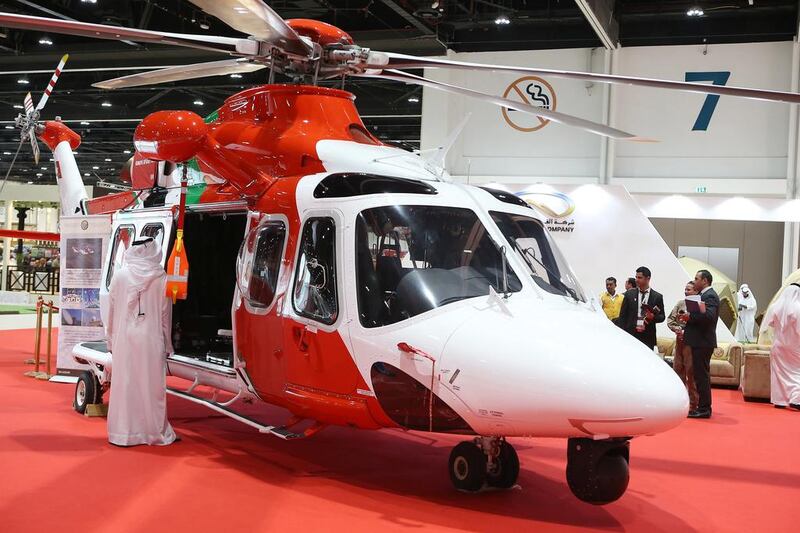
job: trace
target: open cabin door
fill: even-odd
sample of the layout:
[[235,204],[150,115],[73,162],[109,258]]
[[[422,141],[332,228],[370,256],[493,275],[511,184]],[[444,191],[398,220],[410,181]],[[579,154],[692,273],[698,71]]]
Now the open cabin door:
[[160,209],[134,212],[119,212],[114,215],[112,222],[112,231],[107,254],[103,266],[103,276],[100,291],[100,301],[102,320],[105,325],[108,318],[109,288],[114,274],[122,265],[124,253],[134,241],[148,237],[152,237],[162,246],[162,267],[168,256],[173,226],[173,216],[170,209]]

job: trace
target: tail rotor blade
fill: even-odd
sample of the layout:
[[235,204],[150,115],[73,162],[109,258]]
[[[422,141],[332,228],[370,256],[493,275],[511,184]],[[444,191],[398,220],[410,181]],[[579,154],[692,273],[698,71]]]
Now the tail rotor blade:
[[33,129],[30,130],[29,136],[30,142],[32,149],[34,157],[35,164],[38,165],[40,157],[40,149]]
[[25,112],[27,116],[30,116],[34,110],[32,99],[30,92],[28,92],[24,98],[24,104]]
[[41,110],[45,106],[50,95],[58,79],[67,60],[68,60],[69,54],[64,54],[59,63],[48,85],[40,99],[36,107],[36,110]]

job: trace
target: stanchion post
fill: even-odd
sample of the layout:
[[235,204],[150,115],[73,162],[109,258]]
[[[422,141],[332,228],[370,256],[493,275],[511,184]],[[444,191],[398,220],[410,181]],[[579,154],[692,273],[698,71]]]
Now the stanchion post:
[[37,316],[36,319],[35,346],[34,355],[35,372],[39,372],[40,359],[41,341],[42,313],[43,315],[43,301],[41,297],[38,298],[36,309]]
[[54,309],[53,302],[51,299],[48,306],[49,310],[48,316],[47,335],[47,348],[46,371],[45,375],[42,379],[49,379],[51,376],[51,359],[52,337],[52,317]]

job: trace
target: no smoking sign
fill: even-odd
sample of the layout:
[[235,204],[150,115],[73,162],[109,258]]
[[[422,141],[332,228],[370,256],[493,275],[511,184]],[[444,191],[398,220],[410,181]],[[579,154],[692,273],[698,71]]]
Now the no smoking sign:
[[[537,107],[543,107],[552,111],[556,110],[557,101],[555,92],[552,86],[542,78],[534,76],[527,76],[518,79],[509,85],[503,93],[503,97]],[[529,114],[502,108],[502,114],[505,121],[513,128],[519,131],[526,132],[536,131],[549,124],[549,120]]]

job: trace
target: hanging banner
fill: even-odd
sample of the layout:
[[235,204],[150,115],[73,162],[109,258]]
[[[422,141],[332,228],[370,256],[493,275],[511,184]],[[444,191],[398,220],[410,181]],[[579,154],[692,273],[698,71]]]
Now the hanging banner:
[[61,263],[60,268],[61,300],[60,323],[58,339],[57,374],[72,376],[77,375],[86,367],[75,362],[72,358],[73,347],[80,342],[104,339],[105,335],[100,310],[100,289],[102,278],[103,260],[107,252],[111,226],[111,215],[93,215],[91,216],[62,216],[60,221],[61,231]]

